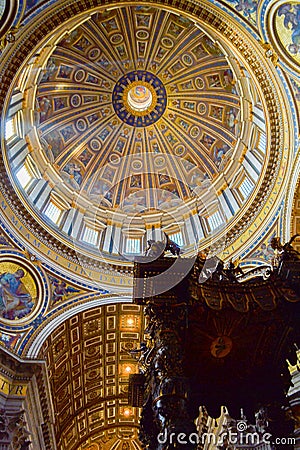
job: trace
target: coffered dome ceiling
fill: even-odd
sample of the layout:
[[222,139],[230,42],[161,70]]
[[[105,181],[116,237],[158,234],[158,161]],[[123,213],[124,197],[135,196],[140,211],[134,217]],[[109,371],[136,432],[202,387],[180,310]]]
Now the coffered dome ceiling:
[[[145,251],[147,238],[161,239],[164,229],[183,247],[187,256],[215,241],[220,251],[228,244],[219,241],[226,227],[228,243],[234,242],[243,229],[257,216],[262,206],[261,195],[275,183],[272,171],[278,171],[277,159],[280,155],[280,147],[271,147],[266,119],[271,113],[273,81],[271,76],[263,89],[258,83],[256,76],[266,77],[265,68],[259,64],[252,67],[253,61],[250,57],[251,40],[240,35],[235,44],[207,21],[186,16],[159,6],[130,5],[97,11],[62,28],[48,39],[48,43],[39,48],[23,68],[11,94],[6,126],[6,165],[11,182],[36,221],[61,243],[93,258],[125,261],[134,255]],[[239,45],[240,53],[236,51],[235,45]]]
[[[61,39],[47,61],[47,66],[38,80],[34,108],[37,112],[35,120],[41,148],[34,150],[34,157],[41,169],[47,160],[55,170],[52,178],[61,183],[60,190],[78,191],[95,205],[130,212],[150,212],[157,209],[171,197],[173,200],[188,199],[196,186],[200,186],[207,180],[216,180],[220,174],[226,172],[241,152],[236,139],[240,136],[242,98],[237,80],[242,75],[239,67],[232,68],[221,47],[191,21],[161,9],[149,7],[126,7],[95,14],[83,24]],[[243,97],[250,96],[246,89]],[[174,160],[164,155],[175,156]]]

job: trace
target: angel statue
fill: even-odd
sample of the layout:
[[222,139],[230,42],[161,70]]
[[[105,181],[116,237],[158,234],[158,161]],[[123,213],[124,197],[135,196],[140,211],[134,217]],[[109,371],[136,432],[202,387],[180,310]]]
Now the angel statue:
[[272,248],[278,256],[280,260],[280,261],[287,260],[299,260],[300,256],[299,252],[294,249],[291,244],[292,244],[295,239],[300,236],[299,234],[294,234],[288,242],[283,245],[281,244],[280,239],[279,237],[275,237],[271,239],[270,244]]

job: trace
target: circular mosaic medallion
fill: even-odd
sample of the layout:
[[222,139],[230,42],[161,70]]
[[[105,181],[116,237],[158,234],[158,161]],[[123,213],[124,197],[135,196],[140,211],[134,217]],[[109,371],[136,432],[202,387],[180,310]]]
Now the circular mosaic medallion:
[[111,43],[116,44],[118,44],[122,42],[123,40],[123,36],[121,34],[117,33],[117,34],[112,35],[110,38]]
[[199,89],[203,89],[204,87],[204,82],[202,78],[198,77],[197,77],[195,81],[196,85],[197,88]]
[[86,130],[87,128],[87,123],[85,119],[81,118],[76,121],[76,129],[80,132],[82,132]]
[[77,107],[81,105],[81,99],[80,95],[76,94],[71,97],[71,104],[73,107]]
[[120,156],[114,153],[110,155],[109,159],[112,164],[119,164],[120,160]]
[[116,113],[121,120],[129,125],[137,127],[144,127],[155,123],[162,115],[166,109],[167,99],[166,91],[160,79],[150,72],[140,70],[131,72],[122,77],[115,85],[112,98],[114,108]]
[[149,33],[147,31],[143,30],[139,30],[138,32],[137,30],[136,37],[141,40],[145,40],[148,39],[149,35]]
[[165,158],[164,158],[160,156],[156,158],[155,159],[155,165],[158,167],[162,167],[165,163]]
[[191,56],[187,54],[184,54],[182,58],[183,63],[187,66],[191,66],[193,64],[193,60]]
[[203,103],[199,103],[197,107],[199,114],[201,115],[205,114],[207,109],[205,104]]
[[20,326],[24,323],[30,321],[37,313],[40,307],[44,297],[43,281],[41,277],[41,271],[36,267],[24,258],[16,254],[3,252],[0,256],[0,323]]
[[99,151],[101,148],[101,144],[99,140],[95,138],[90,141],[90,145],[91,149],[95,151]]
[[75,72],[75,74],[74,78],[76,82],[80,82],[85,78],[85,74],[86,75],[84,70],[80,69]]
[[185,151],[185,147],[184,146],[180,144],[180,145],[177,146],[174,150],[174,151],[177,156],[181,156],[183,155]]
[[174,46],[174,42],[170,39],[166,37],[165,36],[162,40],[162,45],[166,48],[172,48]]
[[142,161],[138,160],[134,160],[132,163],[132,168],[135,170],[141,170],[143,166]]
[[200,133],[200,131],[199,127],[195,126],[193,126],[190,131],[191,136],[194,138],[198,137]]
[[[96,59],[100,56],[101,52],[99,48],[93,48],[89,51],[88,56],[91,60],[95,60]],[[78,79],[78,72],[76,72],[77,77]]]

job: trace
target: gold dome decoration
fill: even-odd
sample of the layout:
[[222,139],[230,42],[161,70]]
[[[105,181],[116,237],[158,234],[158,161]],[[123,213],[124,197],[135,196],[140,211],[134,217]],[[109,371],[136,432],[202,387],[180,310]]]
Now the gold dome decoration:
[[123,98],[125,107],[131,114],[139,116],[146,115],[153,110],[156,105],[157,97],[156,93],[152,86],[148,83],[136,81],[127,87],[124,91]]
[[[59,252],[62,244],[73,255],[74,247],[92,258],[101,259],[104,252],[111,263],[118,257],[109,241],[111,230],[122,226],[122,220],[133,220],[133,227],[145,230],[144,239],[149,238],[149,230],[169,227],[171,219],[182,221],[176,200],[186,205],[189,211],[179,232],[184,234],[186,227],[192,227],[194,235],[191,242],[183,244],[206,246],[210,241],[217,241],[226,225],[227,243],[238,246],[237,241],[243,229],[256,220],[263,206],[261,194],[268,203],[280,167],[277,163],[292,139],[288,130],[281,134],[281,124],[285,113],[286,100],[277,86],[277,75],[251,37],[215,11],[213,6],[182,4],[182,10],[176,9],[166,3],[148,6],[132,3],[105,9],[100,5],[79,20],[70,18],[67,29],[62,27],[54,40],[49,33],[48,47],[37,46],[34,51],[36,58],[23,67],[23,74],[10,86],[24,95],[22,117],[12,117],[7,126],[5,163],[10,180],[35,221],[34,232],[38,234],[40,229],[47,229]],[[115,113],[112,102],[113,89],[120,78],[136,70],[144,70],[159,78],[166,89],[167,99],[166,109],[156,122],[147,126],[136,127],[121,120]],[[11,138],[20,122],[26,125],[26,149],[17,163]],[[153,163],[158,153],[167,158],[164,168]],[[67,226],[75,213],[78,218],[78,227]],[[272,199],[267,217],[278,205]],[[30,46],[37,42],[37,36],[31,31]],[[168,214],[158,208],[162,204],[169,205]],[[139,166],[143,172],[131,173],[130,168]],[[62,3],[61,7],[72,16],[71,8]],[[37,19],[39,25],[48,18],[45,14]],[[3,89],[11,95],[4,76]],[[10,51],[25,51],[21,45],[18,49],[12,45]],[[135,249],[143,252],[143,239]],[[214,199],[209,199],[209,191],[216,194]],[[118,245],[126,247],[126,242],[119,241]],[[122,16],[129,20],[126,28]],[[118,228],[117,236],[124,236]],[[99,256],[98,249],[103,245],[102,252]],[[133,39],[128,38],[129,29]],[[271,121],[266,128],[266,119]],[[153,161],[147,160],[149,153]]]

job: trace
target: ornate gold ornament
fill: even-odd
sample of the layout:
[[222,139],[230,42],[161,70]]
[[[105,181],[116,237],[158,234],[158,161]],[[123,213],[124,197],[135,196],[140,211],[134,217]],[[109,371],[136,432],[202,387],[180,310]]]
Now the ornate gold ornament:
[[[124,90],[123,95],[123,99],[124,105],[127,111],[131,114],[139,117],[148,115],[149,113],[153,111],[157,103],[157,95],[155,90],[151,84],[147,82],[141,81],[135,81],[127,86]],[[142,108],[145,107],[145,109]]]

